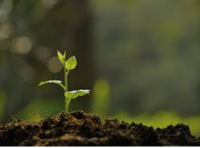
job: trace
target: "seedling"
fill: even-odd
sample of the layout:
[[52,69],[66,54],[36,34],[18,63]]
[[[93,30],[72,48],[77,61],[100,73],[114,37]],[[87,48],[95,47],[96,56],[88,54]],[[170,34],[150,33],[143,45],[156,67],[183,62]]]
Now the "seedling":
[[69,111],[69,105],[72,99],[75,99],[80,96],[85,96],[83,95],[89,94],[90,90],[85,89],[84,91],[83,89],[77,90],[69,91],[68,84],[68,76],[70,71],[76,68],[77,64],[77,61],[75,56],[70,57],[67,61],[66,58],[66,52],[63,53],[65,54],[61,54],[58,50],[57,53],[57,55],[59,60],[63,66],[64,72],[64,84],[59,80],[53,80],[43,81],[38,85],[41,86],[45,84],[56,84],[61,87],[64,91],[65,101],[65,111],[68,115]]

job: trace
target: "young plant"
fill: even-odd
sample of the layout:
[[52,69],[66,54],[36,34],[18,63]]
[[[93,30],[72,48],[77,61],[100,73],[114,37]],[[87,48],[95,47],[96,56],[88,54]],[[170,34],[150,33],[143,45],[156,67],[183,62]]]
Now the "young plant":
[[64,91],[65,101],[65,111],[68,115],[69,111],[69,105],[72,99],[75,99],[80,96],[85,96],[83,95],[89,94],[90,90],[85,89],[84,91],[83,89],[77,90],[69,91],[68,84],[68,76],[70,71],[74,69],[77,65],[77,61],[75,56],[70,57],[67,61],[66,58],[66,52],[63,54],[62,54],[58,51],[57,50],[57,55],[59,60],[63,66],[64,72],[64,84],[59,80],[53,80],[43,81],[38,85],[41,86],[45,84],[56,84],[61,87]]

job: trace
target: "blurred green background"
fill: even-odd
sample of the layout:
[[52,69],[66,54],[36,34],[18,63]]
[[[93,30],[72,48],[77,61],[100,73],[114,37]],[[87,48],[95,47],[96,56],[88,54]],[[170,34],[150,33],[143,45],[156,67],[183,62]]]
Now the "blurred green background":
[[8,121],[11,118],[21,118],[34,121],[57,113],[64,109],[64,98],[61,90],[55,86],[38,87],[39,82],[43,80],[54,79],[63,79],[62,67],[59,62],[56,56],[56,50],[67,51],[67,56],[76,55],[78,62],[78,68],[72,72],[69,79],[70,90],[74,89],[85,88],[91,89],[91,95],[86,97],[80,98],[73,101],[70,107],[70,111],[81,109],[87,111],[93,112],[101,116],[115,117],[130,122],[142,123],[156,127],[165,127],[170,124],[174,124],[182,122],[190,126],[193,134],[199,136],[200,134],[200,128],[198,125],[200,122],[200,44],[200,0],[148,0],[83,0],[0,0],[0,117],[2,122]]

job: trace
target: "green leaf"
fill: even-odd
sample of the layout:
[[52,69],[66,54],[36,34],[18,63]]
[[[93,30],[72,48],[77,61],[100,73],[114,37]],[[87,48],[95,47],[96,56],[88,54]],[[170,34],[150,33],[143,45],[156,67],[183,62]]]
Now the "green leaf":
[[77,65],[77,61],[75,56],[70,57],[65,63],[65,66],[67,70],[73,70]]
[[65,93],[65,97],[69,99],[74,99],[80,96],[83,96],[89,94],[90,90],[81,90],[83,89],[79,90],[69,91]]
[[57,53],[59,59],[62,64],[66,63],[65,62],[66,54],[66,52],[62,55],[58,50]]
[[43,81],[38,85],[41,86],[47,84],[56,84],[60,86],[65,90],[65,88],[63,84],[62,85],[62,81],[58,80],[49,80],[47,81]]
[[63,55],[64,60],[65,62],[66,56],[66,50]]

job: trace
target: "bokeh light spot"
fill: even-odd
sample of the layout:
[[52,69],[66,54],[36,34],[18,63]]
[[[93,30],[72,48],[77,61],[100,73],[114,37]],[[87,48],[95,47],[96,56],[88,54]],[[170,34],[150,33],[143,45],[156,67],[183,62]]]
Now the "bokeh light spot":
[[32,47],[32,42],[30,38],[26,37],[19,37],[21,38],[17,38],[13,39],[11,47],[11,51],[15,53],[25,54],[29,52],[30,52],[30,51]]
[[12,9],[13,5],[12,1],[10,0],[5,0],[1,3],[0,8],[0,16],[1,18],[4,17],[9,14]]
[[6,24],[6,23],[0,26],[0,40],[8,38],[10,36],[12,29],[11,25],[10,24]]
[[57,73],[61,71],[62,70],[62,66],[59,61],[57,57],[51,57],[53,58],[49,58],[51,59],[49,60],[47,65],[49,70],[54,73]]
[[45,63],[47,62],[51,55],[51,50],[49,48],[45,47],[40,47],[35,50],[35,55],[38,60]]
[[58,1],[59,0],[42,0],[42,3],[45,7],[50,8],[54,6]]

